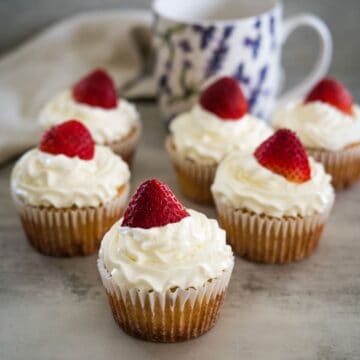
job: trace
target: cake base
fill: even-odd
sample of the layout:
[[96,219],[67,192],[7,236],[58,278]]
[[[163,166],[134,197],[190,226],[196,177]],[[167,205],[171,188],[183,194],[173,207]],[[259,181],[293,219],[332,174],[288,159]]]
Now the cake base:
[[33,206],[24,203],[18,199],[14,199],[25,233],[30,244],[41,253],[49,256],[62,257],[83,256],[92,254],[97,252],[101,241],[104,235],[110,228],[123,214],[129,190],[129,185],[124,185],[116,198],[108,202],[97,207],[86,207],[80,208],[74,207],[66,209],[64,208],[58,209],[53,207]]
[[123,331],[130,335],[147,341],[168,343],[189,340],[201,336],[213,327],[218,317],[224,299],[227,286],[231,275],[232,269],[223,272],[219,278],[209,280],[201,287],[197,289],[191,288],[185,290],[176,288],[161,293],[154,291],[135,289],[122,289],[114,282],[104,266],[103,262],[99,258],[98,267],[102,281],[106,291],[114,319]]
[[322,234],[325,222],[332,205],[324,213],[303,217],[299,216],[278,218],[269,216],[256,214],[246,210],[237,210],[219,200],[215,199],[220,224],[227,234],[227,241],[232,247],[235,254],[251,261],[255,262],[271,264],[285,264],[301,260],[311,255],[316,249]]
[[336,190],[341,190],[350,186],[360,180],[360,144],[355,144],[341,150],[332,152],[326,150],[308,149],[309,155],[323,164],[326,171],[328,173],[332,176],[332,184]]
[[184,195],[191,200],[199,204],[208,205],[213,205],[214,203],[211,191],[211,186],[214,180],[217,167],[217,164],[199,164],[189,159],[184,158],[178,154],[170,136],[168,136],[165,143],[165,146],[174,166],[177,176],[178,183],[181,190]]
[[133,128],[129,135],[126,138],[106,144],[105,145],[110,147],[114,153],[118,155],[131,167],[133,162],[137,146],[141,135],[142,129],[140,125]]

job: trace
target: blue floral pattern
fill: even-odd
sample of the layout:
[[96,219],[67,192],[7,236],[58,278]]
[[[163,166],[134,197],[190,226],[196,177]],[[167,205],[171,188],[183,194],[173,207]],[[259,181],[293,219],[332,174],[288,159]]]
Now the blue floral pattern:
[[276,20],[274,14],[270,14],[269,19],[269,32],[271,36],[271,46],[272,50],[276,50],[277,48],[277,42],[276,25]]
[[181,39],[179,42],[179,47],[186,53],[191,52],[192,50],[192,48],[189,41],[186,39]]
[[268,71],[268,66],[264,65],[261,69],[258,76],[257,80],[254,86],[251,91],[250,95],[248,99],[250,110],[250,111],[254,110],[254,108],[258,99],[259,95],[263,92],[265,94],[267,93],[266,89],[262,88],[264,87],[264,82],[265,82]]
[[262,22],[260,18],[257,18],[254,24],[254,26],[256,29],[260,29],[262,24]]
[[193,28],[194,32],[199,34],[200,36],[200,47],[202,50],[206,49],[212,40],[215,32],[215,26],[211,25],[212,26],[193,25]]
[[218,44],[214,50],[210,59],[207,66],[206,72],[206,76],[209,77],[217,73],[222,69],[222,65],[229,50],[228,41],[234,29],[234,25],[228,25],[224,27],[222,35]]
[[244,85],[248,85],[250,82],[250,76],[245,74],[244,67],[245,69],[245,67],[244,63],[240,63],[236,71],[232,76],[233,77],[240,83]]
[[261,34],[260,34],[255,38],[245,37],[244,42],[244,46],[250,48],[251,50],[253,59],[255,59],[257,58],[261,43]]

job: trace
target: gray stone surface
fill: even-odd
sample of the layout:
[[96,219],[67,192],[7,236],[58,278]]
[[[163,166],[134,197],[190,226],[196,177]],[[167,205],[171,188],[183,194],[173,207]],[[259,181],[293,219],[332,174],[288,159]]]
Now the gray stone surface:
[[[122,359],[249,359],[358,359],[360,355],[360,271],[359,263],[360,245],[359,237],[360,229],[358,206],[360,199],[360,185],[338,195],[334,209],[317,253],[308,260],[288,266],[270,266],[258,265],[237,259],[229,290],[220,319],[214,329],[201,338],[190,342],[172,345],[150,344],[132,338],[124,334],[113,321],[96,269],[96,256],[71,259],[55,259],[39,255],[27,244],[11,201],[8,189],[8,180],[12,163],[0,170],[0,359]],[[140,108],[145,124],[145,135],[142,141],[133,173],[133,188],[148,177],[155,176],[165,181],[179,194],[174,173],[162,147],[163,130],[158,112],[152,104],[142,104]],[[211,208],[196,206],[185,200],[185,205],[204,211],[211,216],[216,216]]]
[[[273,360],[288,359],[360,359],[360,217],[359,212],[360,184],[349,190],[339,194],[317,253],[308,260],[288,266],[262,266],[237,259],[227,298],[219,321],[213,330],[199,339],[185,343],[166,345],[146,343],[125,335],[113,321],[96,269],[96,256],[71,259],[55,259],[39,255],[27,244],[11,201],[8,188],[9,176],[13,163],[0,168],[0,359],[56,360],[65,359],[264,359]],[[289,13],[312,10],[324,17],[334,30],[336,51],[332,71],[350,86],[356,98],[360,101],[360,51],[357,46],[359,2],[355,0],[335,1],[292,1],[284,1]],[[59,17],[77,11],[105,6],[124,5],[120,1],[102,0],[51,1],[0,0],[0,49],[7,49],[37,29]],[[146,178],[155,176],[167,182],[179,196],[174,174],[162,146],[164,132],[158,111],[152,103],[141,103],[140,110],[146,126],[133,173],[133,188]],[[284,56],[291,72],[290,81],[297,81],[311,61],[315,44],[309,40],[310,33],[305,32],[293,37]],[[185,200],[185,205],[204,211],[210,216],[215,216],[213,209],[196,206]],[[133,6],[147,5],[148,1],[127,1]]]

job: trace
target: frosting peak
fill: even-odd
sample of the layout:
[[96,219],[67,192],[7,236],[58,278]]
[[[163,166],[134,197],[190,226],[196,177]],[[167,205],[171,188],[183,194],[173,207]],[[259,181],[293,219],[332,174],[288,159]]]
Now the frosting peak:
[[123,98],[120,100],[115,108],[106,109],[76,102],[73,97],[70,89],[67,89],[56,96],[44,107],[39,117],[39,123],[46,128],[50,127],[63,122],[69,119],[76,118],[86,126],[97,144],[108,144],[126,137],[134,127],[139,125],[139,116],[134,106]]
[[209,219],[204,215],[193,210],[188,210],[190,215],[178,222],[148,229],[126,227],[121,226],[122,220],[114,225],[105,236],[101,244],[99,255],[109,273],[111,273],[112,279],[122,287],[154,290],[159,292],[163,292],[174,287],[186,288],[202,286],[208,280],[220,276],[222,271],[231,269],[234,261],[231,249],[226,243],[224,230],[219,227],[217,221]]
[[35,149],[29,151],[16,163],[11,176],[11,187],[13,194],[26,203],[35,206],[53,206],[57,208],[70,207],[74,205],[79,207],[92,206],[97,206],[113,199],[117,194],[120,187],[128,183],[130,174],[127,164],[118,156],[113,153],[109,148],[98,145],[95,149],[95,157],[91,160],[83,160],[77,157],[70,158],[64,155],[54,155]]
[[272,130],[262,121],[248,114],[235,121],[224,121],[214,114],[207,111],[198,105],[195,105],[191,111],[180,115],[173,120],[170,126],[173,141],[178,151],[183,152],[185,156],[194,160],[201,160],[216,163],[223,159],[225,155],[234,150],[243,149],[254,149],[264,140],[272,134]]
[[217,170],[215,179],[212,189],[213,194],[220,200],[230,204],[237,209],[246,209],[259,214],[264,214],[275,217],[290,216],[305,216],[323,212],[332,204],[334,197],[334,191],[331,185],[331,177],[325,173],[322,164],[315,162],[310,156],[311,179],[303,183],[294,183],[260,165],[254,155],[248,152],[237,152],[231,154],[222,161]]
[[301,102],[292,102],[275,112],[273,119],[273,124],[275,128],[287,128],[296,132],[305,146],[309,148],[336,151],[354,143],[360,142],[360,110],[358,106],[353,106],[353,116],[347,115],[335,107],[319,101],[313,101],[305,104]]

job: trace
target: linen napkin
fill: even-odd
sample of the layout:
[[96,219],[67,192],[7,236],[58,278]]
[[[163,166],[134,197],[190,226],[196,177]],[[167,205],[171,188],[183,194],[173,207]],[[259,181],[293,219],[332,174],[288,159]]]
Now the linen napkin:
[[[139,77],[145,61],[142,57],[142,50],[134,32],[139,29],[149,33],[148,39],[150,39],[151,13],[146,11],[107,10],[80,14],[58,22],[16,49],[0,58],[0,164],[5,161],[33,146],[39,141],[41,130],[36,121],[39,111],[46,101],[63,89],[70,86],[78,79],[96,67],[102,67],[108,70],[114,77],[117,85],[128,83],[133,79]],[[155,80],[150,76],[141,80],[122,94],[127,97],[154,97],[155,91]]]

